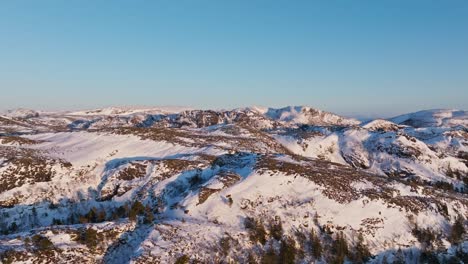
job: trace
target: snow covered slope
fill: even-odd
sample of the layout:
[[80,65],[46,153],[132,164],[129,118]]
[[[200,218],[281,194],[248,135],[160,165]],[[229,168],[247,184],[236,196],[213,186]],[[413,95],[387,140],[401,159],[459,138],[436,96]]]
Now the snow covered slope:
[[8,115],[0,116],[0,260],[4,263],[307,263],[434,263],[467,263],[468,240],[464,231],[468,214],[468,134],[463,111],[424,111],[387,120],[378,119],[362,124],[355,120],[306,107],[289,107],[278,109],[253,107],[231,110],[164,110],[157,108],[113,108],[91,111]]
[[454,110],[449,110],[441,109],[439,110],[429,110],[421,111],[413,113],[401,115],[390,119],[393,122],[399,124],[409,125],[413,127],[441,127],[468,126],[468,111]]

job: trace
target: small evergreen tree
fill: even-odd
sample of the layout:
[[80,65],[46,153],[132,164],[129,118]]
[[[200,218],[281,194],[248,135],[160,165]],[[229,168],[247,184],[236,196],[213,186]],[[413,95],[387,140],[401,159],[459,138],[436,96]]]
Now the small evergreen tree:
[[283,233],[282,223],[280,217],[276,217],[276,219],[270,223],[270,234],[273,238],[277,240],[281,240]]
[[78,220],[80,224],[84,224],[89,223],[89,221],[87,217],[85,216],[80,216]]
[[420,255],[419,262],[427,264],[440,264],[440,262],[437,256],[437,253],[433,251],[425,250],[423,250]]
[[249,232],[249,237],[251,241],[255,243],[260,242],[263,246],[266,242],[266,231],[262,223],[261,222],[250,217],[247,217],[244,222],[245,227]]
[[77,237],[75,240],[76,241],[87,246],[88,248],[93,249],[98,245],[98,233],[95,229],[91,228],[81,228]]
[[129,211],[129,207],[127,203],[117,208],[116,214],[118,218],[124,218],[128,216]]
[[106,212],[104,208],[101,208],[97,213],[96,219],[98,223],[100,223],[106,221],[106,216],[107,216]]
[[451,243],[456,244],[460,243],[463,239],[463,236],[465,232],[464,223],[463,224],[464,220],[463,217],[460,215],[459,215],[456,220],[454,224],[452,226],[450,234],[449,239]]
[[230,243],[230,238],[226,236],[227,237],[222,237],[219,242],[219,247],[220,245],[221,253],[224,255],[222,256],[227,256],[229,253],[230,246],[231,242]]
[[97,213],[98,215],[97,209],[96,207],[92,207],[85,216],[86,220],[87,218],[87,223],[96,223],[97,221]]
[[83,237],[84,235],[84,244],[85,244],[90,248],[94,249],[97,245],[98,243],[98,239],[97,232],[95,229],[91,228],[87,228],[84,232]]
[[371,255],[371,254],[368,248],[364,243],[364,238],[362,234],[363,233],[359,233],[358,238],[358,240],[355,246],[353,260],[358,263],[364,263],[368,261],[370,259]]
[[145,224],[149,224],[153,223],[154,219],[154,215],[152,211],[150,206],[148,205],[146,205],[144,213],[144,222]]
[[53,218],[52,221],[52,225],[62,225],[63,224],[61,220],[59,219]]
[[18,226],[17,226],[16,222],[12,222],[9,228],[9,232],[12,233],[16,232],[18,230]]
[[436,236],[432,230],[428,228],[419,228],[417,224],[416,223],[413,229],[412,228],[412,233],[418,240],[423,246],[423,248],[430,248],[435,240],[436,238]]
[[405,258],[405,256],[402,250],[399,248],[394,257],[393,264],[404,264],[406,263]]
[[68,221],[65,223],[69,224],[73,224],[77,223],[78,220],[76,219],[78,218],[76,214],[72,212],[70,212],[68,217],[66,221]]
[[7,222],[5,222],[3,217],[0,216],[0,234],[4,235],[8,234],[8,226]]
[[33,245],[39,250],[48,250],[53,248],[54,246],[52,242],[46,237],[41,235],[34,235],[31,240],[32,240]]
[[24,240],[24,244],[27,250],[28,249],[29,249],[31,245],[30,242],[31,244],[31,239],[28,237],[27,236]]
[[274,264],[278,263],[278,257],[275,252],[273,248],[271,246],[263,255],[261,259],[261,264]]
[[188,264],[190,262],[190,258],[186,255],[181,255],[183,256],[178,257],[175,263],[176,264]]
[[33,207],[31,211],[32,212],[31,221],[31,227],[37,226],[39,221],[38,218],[37,211],[35,207]]
[[458,247],[457,251],[456,252],[456,257],[460,259],[462,263],[468,263],[468,253],[464,251],[463,251],[462,247]]
[[289,264],[294,264],[295,262],[295,257],[297,252],[296,248],[295,241],[294,239],[290,237],[285,237],[287,238],[282,239],[280,249],[279,255],[279,259],[280,263]]
[[132,221],[136,221],[138,215],[140,215],[144,212],[145,208],[141,202],[137,200],[137,201],[134,202],[130,210],[129,215],[129,219]]
[[310,241],[312,256],[317,260],[321,258],[323,249],[322,246],[320,238],[315,232],[313,229],[312,229],[310,233]]
[[348,249],[348,245],[343,233],[344,232],[339,232],[336,236],[335,240],[333,241],[332,248],[333,258],[331,262],[333,263],[340,264],[344,263],[345,260],[349,253]]
[[315,225],[319,227],[320,227],[319,222],[319,216],[317,212],[315,212],[313,220]]

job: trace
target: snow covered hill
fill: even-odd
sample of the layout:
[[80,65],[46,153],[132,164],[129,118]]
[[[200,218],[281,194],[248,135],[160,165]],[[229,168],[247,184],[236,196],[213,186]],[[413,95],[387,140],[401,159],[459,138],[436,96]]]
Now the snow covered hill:
[[468,240],[465,231],[468,214],[468,135],[466,111],[438,110],[422,111],[385,120],[377,119],[365,123],[308,107],[287,107],[278,109],[255,107],[227,110],[201,110],[181,108],[112,108],[72,112],[11,111],[0,116],[0,260],[4,263],[321,263],[468,263]]
[[429,110],[421,111],[413,113],[401,115],[390,119],[390,121],[400,124],[409,125],[416,128],[421,127],[441,127],[468,126],[468,111],[454,110],[447,110],[442,109],[438,110]]

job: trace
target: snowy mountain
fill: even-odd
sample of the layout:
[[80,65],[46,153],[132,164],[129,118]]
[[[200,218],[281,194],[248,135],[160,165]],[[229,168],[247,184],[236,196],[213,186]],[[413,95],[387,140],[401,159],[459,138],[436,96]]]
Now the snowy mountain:
[[330,113],[308,107],[290,107],[292,106],[279,109],[268,108],[264,115],[272,119],[290,124],[325,125],[356,125],[360,122],[354,119],[346,118]]
[[177,106],[172,107],[168,106],[169,107],[110,107],[106,108],[96,109],[81,111],[77,111],[68,113],[69,115],[80,116],[125,116],[139,114],[148,114],[177,113],[186,110],[192,110],[187,107],[175,107]]
[[4,116],[14,118],[29,118],[38,117],[40,112],[32,110],[28,109],[16,109],[12,110],[9,110],[4,113]]
[[398,124],[409,125],[416,128],[423,127],[441,127],[468,126],[468,111],[454,110],[447,110],[442,109],[438,110],[429,110],[421,111],[413,113],[401,115],[390,119],[390,121]]
[[468,214],[468,136],[466,111],[432,110],[407,114],[386,120],[378,119],[364,123],[309,107],[287,107],[278,109],[255,107],[226,110],[201,110],[182,108],[113,108],[68,112],[11,111],[0,116],[0,260],[5,263],[326,263],[468,263],[468,237],[465,232]]

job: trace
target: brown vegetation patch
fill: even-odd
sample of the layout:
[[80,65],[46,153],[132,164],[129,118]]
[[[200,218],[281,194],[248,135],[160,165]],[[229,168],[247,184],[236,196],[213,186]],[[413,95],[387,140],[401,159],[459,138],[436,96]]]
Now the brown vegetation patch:
[[55,174],[53,166],[58,164],[64,167],[70,167],[71,164],[62,160],[47,157],[40,152],[35,150],[10,147],[0,147],[0,157],[4,158],[5,160],[2,165],[5,169],[0,173],[0,193],[23,185],[28,183],[30,184],[38,182],[49,182]]
[[173,176],[174,175],[181,173],[188,170],[196,169],[200,163],[200,161],[196,161],[179,159],[166,159],[168,160],[164,160],[160,161],[162,166],[163,166],[169,171],[162,172],[161,175],[163,179],[169,178]]
[[224,188],[228,188],[232,186],[236,183],[241,179],[241,176],[235,173],[231,172],[222,172],[217,176],[220,182],[221,180],[222,184],[223,182]]
[[188,160],[178,159],[167,159],[161,161],[164,166],[168,169],[172,171],[178,172],[182,172],[182,171],[194,168],[194,166],[200,163],[197,161]]
[[[256,165],[256,169],[262,172],[270,171],[281,172],[287,175],[299,175],[308,179],[319,185],[326,187],[323,192],[327,197],[341,203],[346,203],[358,199],[360,196],[359,192],[352,187],[352,183],[360,181],[362,178],[362,174],[355,170],[340,165],[316,160],[307,162],[296,163],[280,161],[271,156],[263,156]],[[334,168],[330,168],[331,164]]]
[[198,201],[197,205],[202,204],[208,199],[211,195],[220,191],[220,189],[214,189],[203,187],[200,190],[198,197]]
[[24,124],[10,119],[6,118],[0,116],[0,125],[15,126],[24,126]]
[[20,203],[20,202],[24,196],[22,195],[13,195],[15,196],[8,199],[0,200],[0,207],[7,208],[11,208]]
[[413,159],[413,160],[417,158],[422,155],[421,151],[418,149],[411,146],[403,146],[395,144],[388,146],[387,145],[378,143],[377,147],[375,148],[381,152],[385,152],[389,154],[397,156],[402,158]]
[[147,165],[140,163],[132,162],[129,166],[125,168],[118,173],[117,179],[120,180],[128,181],[145,176],[147,167]]
[[[444,216],[448,216],[447,206],[445,201],[457,201],[465,205],[468,201],[465,196],[438,190],[431,186],[424,185],[424,190],[429,191],[431,197],[425,196],[402,196],[399,191],[390,187],[393,183],[409,185],[417,183],[409,183],[403,180],[397,179],[391,179],[378,176],[333,163],[316,160],[309,160],[302,158],[297,158],[297,163],[281,161],[276,159],[272,156],[263,156],[256,165],[256,169],[261,173],[279,172],[289,175],[298,175],[306,178],[321,186],[325,187],[322,192],[329,198],[341,203],[347,203],[360,198],[365,197],[374,200],[381,199],[391,205],[416,213],[426,210],[434,210]],[[371,183],[372,187],[364,189],[354,189],[353,184],[361,181],[365,181]]]
[[2,144],[9,144],[28,145],[32,145],[41,143],[41,141],[32,140],[30,139],[17,136],[0,136],[0,140]]
[[374,217],[372,218],[365,218],[361,220],[361,227],[359,230],[360,233],[363,233],[368,234],[374,236],[377,230],[384,227],[384,219],[382,218]]
[[180,129],[170,128],[151,128],[129,127],[124,128],[119,128],[111,130],[112,132],[123,135],[135,135],[139,137],[144,140],[165,141],[171,143],[175,143],[186,146],[191,146],[191,144],[182,140],[186,134]]

